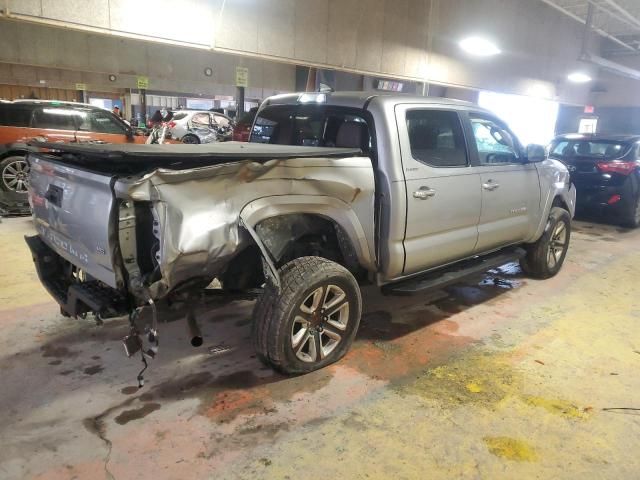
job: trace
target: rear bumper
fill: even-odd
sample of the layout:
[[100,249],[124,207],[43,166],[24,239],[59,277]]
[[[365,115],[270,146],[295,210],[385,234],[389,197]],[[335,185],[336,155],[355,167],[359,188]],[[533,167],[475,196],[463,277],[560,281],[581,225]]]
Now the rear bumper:
[[[631,196],[627,190],[619,186],[586,186],[584,187],[578,186],[577,191],[577,209],[578,213],[595,213],[615,215],[622,214],[626,209],[632,200]],[[616,200],[616,196],[619,196],[619,200]]]
[[98,314],[104,318],[119,316],[128,313],[131,309],[131,304],[125,292],[114,289],[97,280],[89,280],[79,283],[73,275],[73,265],[61,257],[44,243],[39,236],[25,236],[25,241],[30,249],[39,279],[45,288],[60,306],[62,311],[70,316],[74,317],[90,312]]

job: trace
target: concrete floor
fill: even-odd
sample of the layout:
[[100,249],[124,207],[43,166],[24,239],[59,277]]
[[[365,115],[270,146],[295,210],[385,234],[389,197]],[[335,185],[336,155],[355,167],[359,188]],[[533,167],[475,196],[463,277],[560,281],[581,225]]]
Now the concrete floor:
[[249,337],[252,302],[241,302],[201,313],[206,345],[196,350],[188,345],[183,321],[162,325],[160,354],[147,372],[147,385],[138,391],[135,380],[141,361],[124,357],[120,340],[127,332],[126,320],[114,320],[99,326],[89,320],[66,320],[39,284],[21,236],[31,231],[29,219],[8,219],[0,228],[0,479],[143,478],[288,479],[297,478],[638,478],[640,474],[640,303],[638,288],[640,231],[626,231],[616,227],[577,222],[565,268],[556,278],[542,282],[524,279],[515,265],[486,276],[481,282],[462,285],[434,294],[405,298],[381,297],[373,288],[364,291],[365,314],[356,343],[342,363],[297,379],[278,376],[255,360]]

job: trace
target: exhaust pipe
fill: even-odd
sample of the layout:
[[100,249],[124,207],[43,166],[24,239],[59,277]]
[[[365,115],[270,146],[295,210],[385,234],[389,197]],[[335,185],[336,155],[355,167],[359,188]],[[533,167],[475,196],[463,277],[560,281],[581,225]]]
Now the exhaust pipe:
[[193,311],[191,309],[187,315],[187,324],[190,338],[190,342],[193,347],[200,347],[203,343],[203,339],[202,334],[198,325]]

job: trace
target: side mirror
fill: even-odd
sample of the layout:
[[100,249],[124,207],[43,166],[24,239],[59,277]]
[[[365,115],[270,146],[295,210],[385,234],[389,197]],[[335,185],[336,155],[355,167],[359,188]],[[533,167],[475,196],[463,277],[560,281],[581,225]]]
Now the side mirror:
[[529,144],[526,148],[526,153],[527,161],[530,163],[543,162],[546,158],[546,152],[544,147],[540,145],[534,144]]

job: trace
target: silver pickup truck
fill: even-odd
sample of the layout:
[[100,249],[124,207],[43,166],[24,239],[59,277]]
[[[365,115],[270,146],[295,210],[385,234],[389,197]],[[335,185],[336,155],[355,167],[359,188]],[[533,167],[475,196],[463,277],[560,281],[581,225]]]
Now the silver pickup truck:
[[[253,337],[260,359],[286,373],[310,372],[342,358],[355,337],[362,310],[360,284],[377,284],[385,294],[409,294],[444,286],[517,259],[526,273],[537,278],[551,277],[560,270],[568,248],[576,193],[565,166],[546,157],[542,146],[523,147],[505,124],[490,113],[471,104],[444,99],[360,93],[302,94],[269,97],[261,106],[252,129],[251,142],[205,145],[37,145],[50,150],[30,153],[31,172],[29,194],[37,235],[27,238],[41,280],[69,317],[92,312],[102,318],[130,314],[132,332],[125,340],[126,351],[152,354],[157,340],[156,303],[212,290],[226,299],[256,291]],[[136,312],[149,305],[154,313],[147,340],[136,322]],[[192,312],[184,311],[197,343],[197,323]]]

